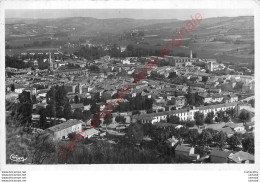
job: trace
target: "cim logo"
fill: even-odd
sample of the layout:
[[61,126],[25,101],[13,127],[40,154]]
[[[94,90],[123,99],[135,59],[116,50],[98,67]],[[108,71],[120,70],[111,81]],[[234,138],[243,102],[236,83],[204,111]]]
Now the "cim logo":
[[25,162],[23,161],[27,160],[27,158],[21,157],[17,156],[19,155],[12,154],[10,157],[10,160],[17,162]]

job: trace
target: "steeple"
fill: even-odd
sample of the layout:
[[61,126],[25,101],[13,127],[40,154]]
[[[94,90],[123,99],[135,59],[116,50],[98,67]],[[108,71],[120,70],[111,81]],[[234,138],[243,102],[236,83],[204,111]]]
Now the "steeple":
[[192,49],[190,52],[190,58],[192,59],[193,58],[192,55]]
[[51,59],[51,52],[49,52],[49,70],[52,71],[53,71],[53,63]]

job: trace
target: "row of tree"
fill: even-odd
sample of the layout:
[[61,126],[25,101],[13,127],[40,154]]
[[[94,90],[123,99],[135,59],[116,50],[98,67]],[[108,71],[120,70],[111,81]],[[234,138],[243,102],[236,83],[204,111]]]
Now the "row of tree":
[[157,127],[151,124],[146,124],[134,123],[136,124],[131,124],[128,130],[127,136],[135,142],[140,142],[144,136],[148,136],[156,142],[156,146],[157,144],[166,142],[167,139],[173,136],[180,141],[181,144],[183,142],[188,143],[192,146],[200,146],[205,147],[209,146],[214,147],[219,147],[221,150],[225,147],[230,147],[231,150],[239,150],[240,145],[243,145],[243,150],[250,153],[254,153],[254,135],[245,133],[247,134],[236,133],[230,137],[227,136],[227,134],[221,131],[220,132],[212,129],[203,129],[200,134],[197,129],[189,129],[188,127],[184,127],[177,129],[173,127],[169,127],[163,128]]

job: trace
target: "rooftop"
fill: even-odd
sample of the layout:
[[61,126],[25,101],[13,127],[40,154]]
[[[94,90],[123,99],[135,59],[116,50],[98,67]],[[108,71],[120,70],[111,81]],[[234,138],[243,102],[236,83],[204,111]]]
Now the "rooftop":
[[72,119],[64,123],[56,125],[47,129],[48,130],[52,130],[50,131],[56,132],[70,127],[81,123],[80,121],[75,119]]
[[212,150],[210,154],[211,156],[215,156],[219,157],[226,158],[233,152],[229,151],[219,150],[213,149],[215,150]]

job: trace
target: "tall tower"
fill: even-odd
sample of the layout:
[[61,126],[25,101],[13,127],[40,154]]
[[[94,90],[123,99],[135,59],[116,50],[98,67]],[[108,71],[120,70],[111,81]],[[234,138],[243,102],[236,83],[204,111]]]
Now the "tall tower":
[[49,52],[49,70],[52,71],[53,71],[53,63],[51,59],[51,52]]
[[194,58],[193,57],[192,54],[192,49],[190,52],[190,59]]

